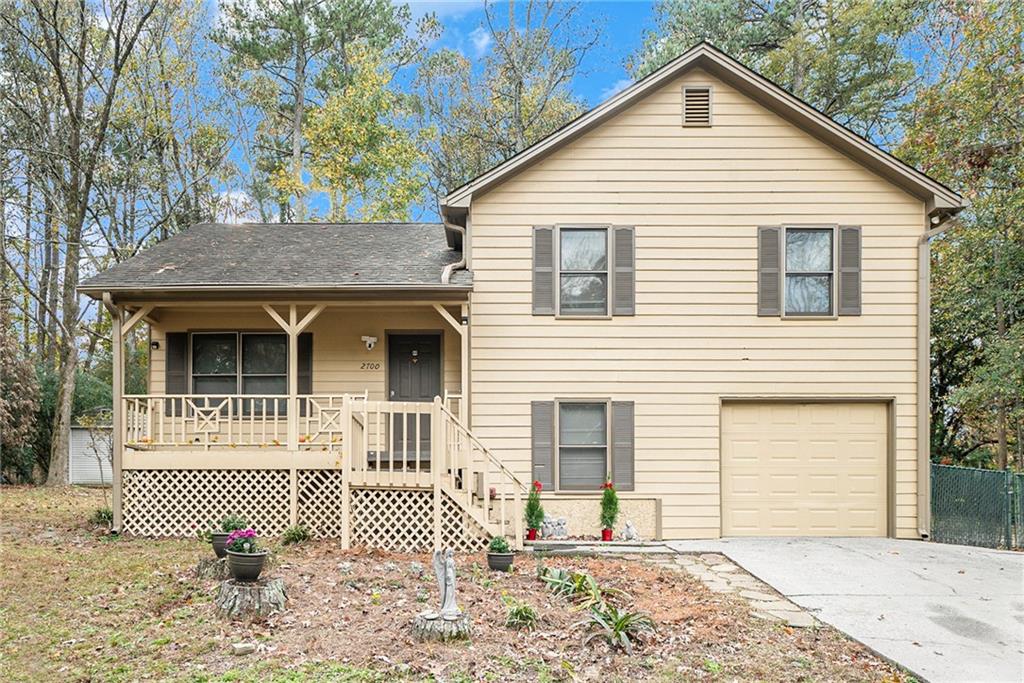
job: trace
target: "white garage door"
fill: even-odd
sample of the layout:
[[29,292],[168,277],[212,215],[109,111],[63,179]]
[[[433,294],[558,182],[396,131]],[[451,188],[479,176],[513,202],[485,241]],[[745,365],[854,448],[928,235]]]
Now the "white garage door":
[[725,403],[722,410],[721,485],[723,536],[885,536],[887,532],[887,407],[880,403],[759,403]]

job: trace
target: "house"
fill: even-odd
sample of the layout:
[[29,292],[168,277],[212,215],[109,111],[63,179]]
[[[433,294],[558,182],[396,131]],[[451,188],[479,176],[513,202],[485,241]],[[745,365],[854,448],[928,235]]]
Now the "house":
[[152,342],[149,395],[118,396],[115,434],[116,526],[134,534],[183,534],[227,511],[245,514],[270,534],[301,521],[323,536],[402,549],[446,544],[470,551],[498,532],[521,539],[523,482],[541,481],[548,515],[567,518],[572,533],[596,533],[599,486],[609,476],[621,493],[623,513],[649,538],[710,538],[722,535],[863,535],[917,538],[928,535],[928,238],[963,206],[961,196],[864,140],[707,44],[702,44],[516,156],[450,193],[441,208],[444,224],[200,225],[90,279],[81,289],[115,312],[114,340],[139,323],[148,323]]

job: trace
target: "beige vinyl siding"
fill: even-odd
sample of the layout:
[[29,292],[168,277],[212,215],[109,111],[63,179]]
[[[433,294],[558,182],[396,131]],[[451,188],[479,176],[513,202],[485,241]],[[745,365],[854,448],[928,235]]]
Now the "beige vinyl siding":
[[[916,537],[916,247],[925,222],[924,204],[708,74],[694,70],[471,202],[471,262],[475,281],[472,299],[471,350],[474,432],[525,479],[530,469],[530,400],[595,396],[635,401],[636,491],[632,497],[662,497],[663,533],[669,538],[718,536],[721,525],[719,502],[719,404],[721,397],[754,396],[878,397],[895,400],[895,523],[898,536]],[[863,230],[863,315],[835,320],[784,320],[756,316],[756,226],[789,223],[860,225]],[[636,316],[603,320],[558,320],[530,315],[532,225],[599,223],[636,226]],[[713,127],[681,127],[681,87],[686,84],[714,86]]]
[[[390,306],[377,310],[364,307],[329,307],[307,329],[313,336],[313,394],[361,393],[367,389],[371,400],[386,400],[386,366],[387,354],[386,333],[442,331],[443,385],[449,392],[459,393],[461,380],[460,343],[458,335],[431,307],[408,308]],[[165,336],[167,332],[213,330],[263,330],[273,332],[281,331],[264,311],[256,309],[190,309],[180,307],[168,309],[161,308],[156,314],[160,321],[152,328],[152,339],[161,342],[161,348],[151,351],[150,393],[162,393],[164,389],[164,370]],[[378,337],[378,342],[372,351],[368,351],[360,337],[365,335]],[[363,363],[380,364],[377,369],[363,369]]]

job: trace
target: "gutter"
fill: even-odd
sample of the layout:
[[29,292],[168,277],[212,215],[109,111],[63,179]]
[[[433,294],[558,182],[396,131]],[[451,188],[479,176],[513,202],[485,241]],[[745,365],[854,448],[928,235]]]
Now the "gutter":
[[462,246],[461,257],[459,261],[445,266],[442,271],[441,278],[441,284],[448,285],[454,272],[458,270],[464,270],[466,267],[466,228],[449,222],[446,218],[442,218],[445,228],[455,231],[461,236]]
[[955,216],[953,212],[934,216],[927,216],[925,224],[925,232],[919,237],[918,246],[917,358],[917,458],[918,462],[917,483],[917,506],[918,532],[921,539],[926,540],[930,537],[931,520],[930,449],[931,422],[930,381],[930,239],[944,233]]

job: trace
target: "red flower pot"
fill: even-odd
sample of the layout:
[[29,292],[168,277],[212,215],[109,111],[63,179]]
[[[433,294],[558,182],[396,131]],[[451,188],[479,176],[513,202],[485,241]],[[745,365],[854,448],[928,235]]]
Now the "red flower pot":
[[537,529],[535,529],[531,528],[527,530],[527,540],[536,540],[537,536]]
[[606,528],[602,530],[602,541],[608,542],[613,540],[613,529]]

